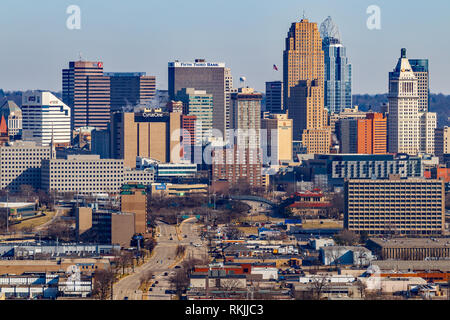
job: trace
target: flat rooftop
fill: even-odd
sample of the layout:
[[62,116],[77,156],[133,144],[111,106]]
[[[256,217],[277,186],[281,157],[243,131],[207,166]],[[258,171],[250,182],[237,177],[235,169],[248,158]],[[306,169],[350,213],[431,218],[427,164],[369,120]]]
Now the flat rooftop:
[[450,238],[398,238],[390,239],[370,238],[370,242],[371,241],[381,247],[386,248],[437,248],[446,247],[446,246],[450,248]]
[[426,261],[424,260],[418,261],[410,260],[412,261],[400,260],[381,260],[379,261],[373,261],[371,265],[377,265],[382,272],[387,272],[396,271],[400,272],[423,271],[431,271],[450,272],[450,260],[430,260]]

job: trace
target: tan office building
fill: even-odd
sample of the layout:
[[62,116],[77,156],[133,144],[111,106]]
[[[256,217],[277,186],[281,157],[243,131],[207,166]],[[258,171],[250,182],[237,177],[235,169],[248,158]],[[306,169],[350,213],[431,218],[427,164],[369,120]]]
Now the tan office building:
[[135,222],[135,232],[138,233],[143,234],[147,233],[147,196],[146,187],[143,185],[131,185],[127,184],[122,186],[122,190],[120,194],[121,202],[121,211],[128,213],[133,213]]
[[41,189],[41,161],[51,157],[51,148],[48,146],[39,146],[34,142],[16,141],[10,145],[0,147],[0,189],[7,189],[14,192],[20,191],[21,185],[27,185],[31,186],[35,189]]
[[47,159],[42,161],[41,177],[42,181],[42,189],[49,191],[56,191],[64,193],[95,194],[103,193],[114,194],[118,194],[123,184],[131,182],[148,185],[154,182],[154,172],[150,170],[130,170],[124,167],[124,161],[119,159],[102,159],[97,155],[68,155],[66,159]]
[[345,185],[345,210],[344,227],[357,233],[366,232],[371,235],[378,234],[421,235],[439,235],[445,231],[445,188],[443,180],[423,179],[417,178],[401,179],[397,176],[391,176],[390,179],[374,179],[368,180],[364,179],[346,180]]
[[[292,142],[293,138],[292,134],[292,119],[288,119],[287,114],[272,114],[270,118],[266,118],[261,120],[261,129],[266,131],[267,136],[266,141],[261,141],[261,146],[267,145],[267,153],[269,157],[273,157],[277,162],[272,164],[276,165],[283,161],[287,162],[291,162],[293,157],[292,150]],[[273,146],[272,141],[277,145]],[[271,152],[276,152],[275,156]]]
[[289,118],[293,119],[293,139],[297,141],[302,141],[308,153],[329,153],[331,142],[331,130],[328,126],[328,113],[324,106],[324,53],[322,49],[322,40],[316,23],[311,23],[307,19],[303,19],[299,22],[292,23],[286,39],[286,48],[284,52],[284,100],[288,107],[288,112]]
[[92,208],[88,207],[78,207],[75,212],[76,220],[76,226],[77,236],[78,238],[88,231],[92,228]]
[[444,159],[444,157],[443,159],[444,154],[450,154],[450,128],[446,126],[447,127],[441,128],[439,128],[435,129],[435,155],[439,157],[440,158],[440,162],[443,163]]
[[99,243],[112,244],[118,244],[126,248],[130,247],[132,238],[135,233],[135,216],[133,213],[113,212],[101,210],[98,210],[93,213],[92,220],[92,228],[93,234],[95,234]]
[[132,168],[136,168],[136,156],[150,158],[165,163],[169,162],[174,163],[179,162],[181,149],[180,145],[181,129],[181,113],[176,112],[172,113],[160,112],[124,113],[118,112],[111,115],[110,134],[110,139],[111,155],[116,159],[123,159],[125,167]]

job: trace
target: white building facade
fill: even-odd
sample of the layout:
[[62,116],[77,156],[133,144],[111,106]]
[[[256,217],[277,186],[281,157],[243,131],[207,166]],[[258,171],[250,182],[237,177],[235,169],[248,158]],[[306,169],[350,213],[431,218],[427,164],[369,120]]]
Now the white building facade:
[[51,144],[53,138],[54,145],[61,145],[66,146],[70,145],[71,139],[71,128],[70,124],[71,118],[71,113],[70,108],[50,92],[31,91],[23,94],[22,101],[22,115],[23,139],[34,141],[43,146],[47,146]]
[[406,49],[402,49],[401,56],[394,71],[389,73],[389,93],[388,97],[389,101],[388,132],[388,151],[394,153],[405,153],[415,155],[420,152],[420,120],[418,102],[419,102],[418,85],[418,80],[415,75],[406,56]]

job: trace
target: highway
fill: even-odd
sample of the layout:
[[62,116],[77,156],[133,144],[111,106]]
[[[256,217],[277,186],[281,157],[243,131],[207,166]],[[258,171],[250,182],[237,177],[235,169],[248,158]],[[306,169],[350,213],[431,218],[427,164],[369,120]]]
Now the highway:
[[198,256],[205,252],[203,247],[194,247],[189,244],[192,243],[200,242],[195,218],[190,218],[181,223],[181,233],[178,238],[175,226],[169,225],[159,220],[158,224],[160,231],[160,237],[157,238],[158,243],[154,250],[153,255],[148,262],[141,266],[136,268],[134,273],[122,279],[114,285],[113,292],[114,300],[123,300],[126,296],[130,300],[143,300],[143,292],[139,290],[140,280],[141,276],[150,270],[155,276],[154,282],[158,281],[149,293],[148,299],[158,299],[156,300],[170,299],[170,295],[166,295],[165,292],[170,286],[169,282],[170,272],[174,272],[176,249],[179,244],[186,246],[186,258],[190,255],[194,255]]

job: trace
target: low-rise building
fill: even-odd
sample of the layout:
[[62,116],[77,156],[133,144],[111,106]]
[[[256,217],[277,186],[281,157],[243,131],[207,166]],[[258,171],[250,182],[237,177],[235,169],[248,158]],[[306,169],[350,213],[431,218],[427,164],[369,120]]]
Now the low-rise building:
[[105,193],[118,193],[123,184],[130,182],[148,185],[154,181],[154,174],[152,170],[132,170],[125,168],[123,160],[117,159],[101,159],[99,155],[68,155],[66,159],[47,159],[42,162],[42,188],[48,191],[56,191],[64,193],[96,194]]
[[421,260],[442,258],[446,258],[450,259],[450,238],[404,238],[386,239],[370,238],[367,244],[367,247],[382,260],[392,259],[397,260]]
[[349,246],[328,246],[320,248],[320,256],[322,264],[327,265],[343,265],[364,266],[368,266],[373,259],[372,253],[367,249],[363,247]]
[[50,159],[51,155],[51,148],[47,146],[40,146],[31,141],[16,141],[4,146],[0,146],[0,189],[7,189],[13,192],[19,192],[22,185],[28,185],[32,187],[36,190],[41,189],[41,161]]
[[183,184],[161,183],[151,183],[151,196],[176,196],[199,195],[208,195],[208,184]]

